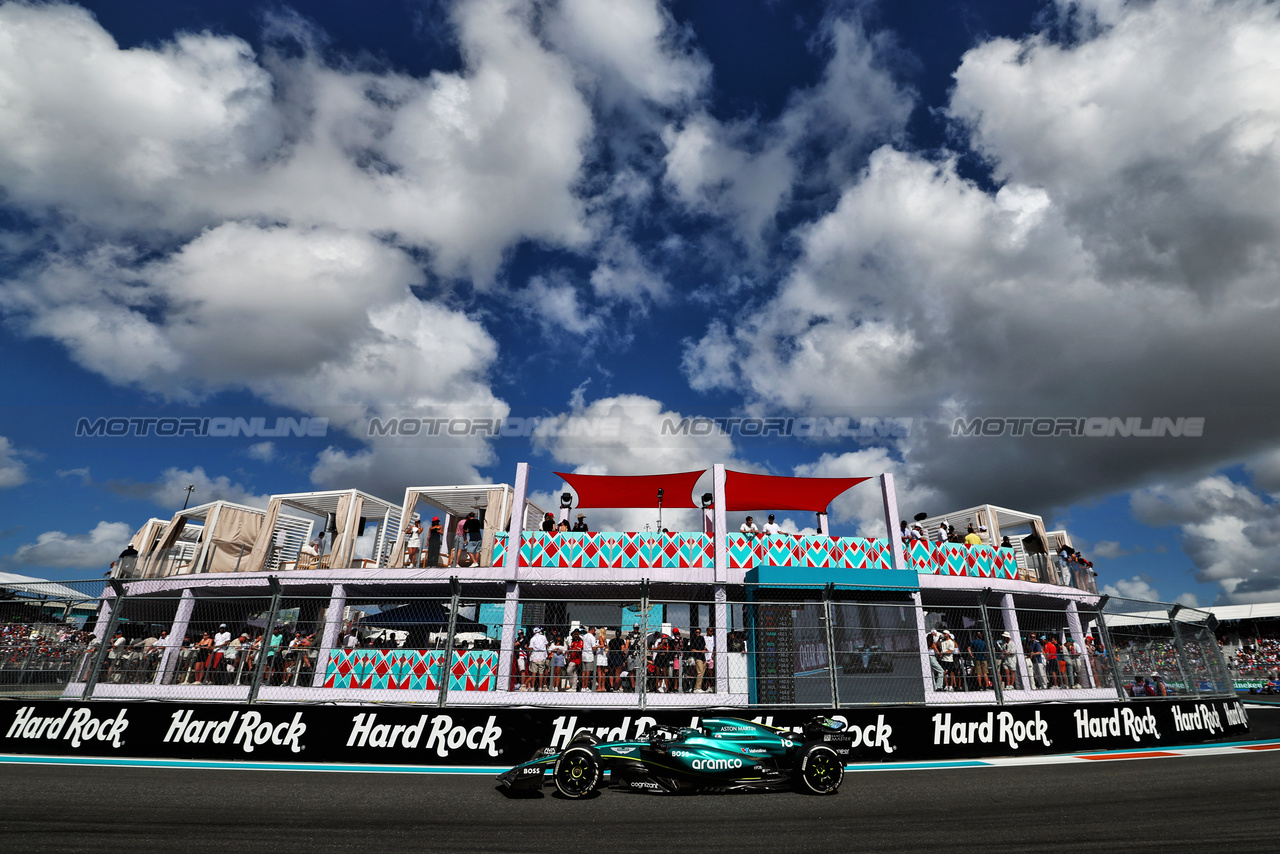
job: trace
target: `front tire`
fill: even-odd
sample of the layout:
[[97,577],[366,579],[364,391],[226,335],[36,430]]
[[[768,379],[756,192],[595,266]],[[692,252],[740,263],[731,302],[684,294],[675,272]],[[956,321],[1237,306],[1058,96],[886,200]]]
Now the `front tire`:
[[601,778],[602,771],[600,758],[594,750],[586,746],[574,746],[564,751],[556,761],[553,774],[556,787],[560,794],[569,799],[579,799],[589,796],[595,789]]
[[803,749],[797,759],[797,787],[803,792],[818,795],[829,795],[837,792],[843,778],[844,768],[843,763],[833,749],[823,744],[811,744]]

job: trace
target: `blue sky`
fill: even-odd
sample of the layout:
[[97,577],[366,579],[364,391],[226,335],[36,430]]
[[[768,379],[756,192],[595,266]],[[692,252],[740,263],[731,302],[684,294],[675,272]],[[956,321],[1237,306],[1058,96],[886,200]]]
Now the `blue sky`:
[[[398,502],[406,486],[511,480],[516,462],[529,461],[540,501],[561,492],[554,470],[633,474],[710,467],[828,476],[895,474],[903,516],[990,503],[1038,513],[1070,530],[1114,593],[1202,604],[1274,600],[1280,587],[1280,456],[1275,415],[1280,254],[1280,18],[1266,2],[749,2],[721,0],[385,0],[373,3],[0,3],[0,346],[7,402],[0,413],[0,569],[55,578],[96,577],[147,517],[172,515],[186,496],[261,504],[270,493],[359,486]],[[327,418],[323,436],[76,437],[79,419],[116,418]],[[1018,418],[1109,419],[1205,419],[1195,436],[957,434],[955,422],[1013,425]],[[372,437],[369,423],[444,418],[543,424],[534,436]],[[871,535],[880,529],[877,491],[863,486],[832,506],[836,533]],[[791,435],[750,436],[750,426],[673,438],[661,426],[687,419],[790,419]],[[802,434],[816,417],[880,425],[884,434],[817,439]],[[642,527],[652,513],[595,514],[597,527]]]

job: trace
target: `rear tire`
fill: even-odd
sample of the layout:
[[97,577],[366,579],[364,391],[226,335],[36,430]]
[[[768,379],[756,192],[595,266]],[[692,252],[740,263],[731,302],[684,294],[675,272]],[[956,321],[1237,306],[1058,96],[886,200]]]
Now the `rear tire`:
[[836,794],[843,778],[844,766],[836,751],[824,744],[812,744],[802,749],[797,759],[797,787],[803,792],[818,795]]
[[586,746],[574,746],[564,751],[556,761],[553,774],[556,787],[560,794],[569,799],[579,799],[589,796],[600,782],[602,771],[600,758],[594,750]]

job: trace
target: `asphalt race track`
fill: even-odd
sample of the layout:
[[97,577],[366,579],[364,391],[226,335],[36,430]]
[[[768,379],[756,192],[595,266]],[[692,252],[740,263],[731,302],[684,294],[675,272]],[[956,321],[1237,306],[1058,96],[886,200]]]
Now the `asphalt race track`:
[[[562,800],[548,787],[540,798],[508,799],[489,777],[0,765],[0,839],[6,852],[259,852],[509,851],[524,854],[629,851],[655,852],[802,851],[1054,852],[1208,850],[1280,850],[1275,807],[1280,790],[1280,749],[1183,758],[848,774],[839,794],[828,799],[785,794],[670,797],[641,795],[609,790],[584,803]],[[1280,736],[1279,709],[1250,709],[1257,739]]]

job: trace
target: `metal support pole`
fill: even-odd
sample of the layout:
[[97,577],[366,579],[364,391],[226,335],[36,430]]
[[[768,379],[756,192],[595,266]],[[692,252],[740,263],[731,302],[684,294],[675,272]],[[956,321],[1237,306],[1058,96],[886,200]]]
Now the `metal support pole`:
[[1103,614],[1108,597],[1104,595],[1099,600],[1097,606],[1097,615],[1099,628],[1107,651],[1107,656],[1118,698],[1122,701],[1129,699],[1123,686],[1119,665],[1117,652],[1114,646]]
[[824,587],[823,598],[825,632],[828,660],[828,667],[832,708],[840,708],[838,682],[836,671],[836,652],[833,623],[832,599],[834,594],[834,583],[829,583]]
[[1176,615],[1182,608],[1181,604],[1176,604],[1168,613],[1169,621],[1173,636],[1177,658],[1178,667],[1183,683],[1192,694],[1199,695],[1199,689],[1194,680],[1188,677],[1188,672],[1183,663],[1187,660],[1185,649]]
[[121,605],[126,595],[126,589],[118,579],[111,578],[107,582],[115,594],[110,607],[110,615],[91,671],[87,674],[84,688],[81,699],[86,700],[90,699],[97,684],[102,666],[111,647],[111,640],[118,624]]
[[987,646],[988,668],[988,677],[993,683],[996,697],[997,705],[1004,706],[1003,685],[1003,675],[994,655],[995,645],[987,605],[987,601],[992,592],[991,588],[984,588],[981,593],[979,601],[982,618],[984,634]]
[[451,576],[449,580],[451,595],[451,603],[441,667],[442,668],[438,691],[438,707],[442,708],[446,706],[454,653],[454,641],[461,586],[457,576]]
[[638,705],[640,710],[645,710],[647,701],[648,662],[649,652],[648,642],[649,634],[649,613],[650,609],[649,596],[649,579],[641,578],[641,653],[638,670],[636,674],[637,682]]
[[267,580],[272,592],[272,597],[268,617],[264,626],[264,632],[256,661],[247,703],[252,704],[256,702],[263,678],[267,662],[272,657],[272,649],[270,643],[280,608],[282,588],[277,576],[269,576]]

